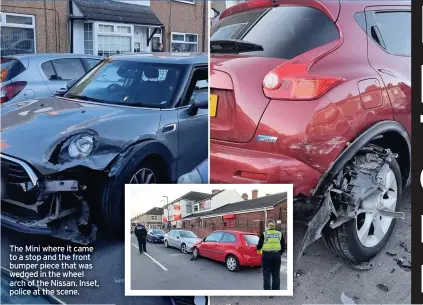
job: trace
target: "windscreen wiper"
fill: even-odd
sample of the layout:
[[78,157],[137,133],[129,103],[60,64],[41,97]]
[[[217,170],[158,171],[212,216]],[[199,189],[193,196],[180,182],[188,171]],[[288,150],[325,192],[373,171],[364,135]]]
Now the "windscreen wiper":
[[210,43],[210,52],[213,53],[237,53],[257,51],[262,51],[264,50],[262,45],[257,44],[246,41],[239,40],[235,39],[230,39],[226,40],[211,40]]

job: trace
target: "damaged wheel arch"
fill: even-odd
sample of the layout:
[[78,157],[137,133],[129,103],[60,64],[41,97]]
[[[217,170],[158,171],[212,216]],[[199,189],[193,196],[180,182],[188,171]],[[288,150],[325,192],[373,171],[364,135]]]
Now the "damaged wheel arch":
[[138,143],[128,148],[123,152],[110,164],[108,172],[108,180],[101,190],[101,198],[100,207],[103,224],[107,224],[107,227],[112,229],[119,236],[123,231],[124,226],[123,222],[124,216],[124,185],[130,182],[131,177],[138,171],[143,168],[149,169],[155,176],[156,183],[166,183],[172,181],[172,177],[175,176],[176,168],[174,158],[169,150],[164,145],[157,141],[151,140]]
[[[370,145],[380,150],[378,153],[386,152],[388,158],[395,158],[392,163],[397,179],[401,179],[399,183],[399,193],[409,180],[411,163],[411,148],[409,136],[404,127],[399,123],[392,121],[382,121],[373,125],[365,131],[360,134],[355,140],[351,142],[332,164],[328,171],[321,178],[310,199],[316,209],[315,215],[308,224],[308,228],[300,249],[299,259],[306,248],[312,243],[322,236],[323,231],[332,230],[328,225],[331,218],[339,218],[330,194],[333,185],[337,178],[351,160]],[[355,255],[343,255],[348,259],[357,261],[361,260],[365,256]],[[386,213],[385,215],[391,214],[392,218],[401,218],[401,213]],[[344,219],[341,225],[350,219]],[[402,154],[397,161],[398,153]],[[386,242],[380,243],[382,248]],[[373,255],[375,253],[370,253],[367,258]],[[390,149],[393,149],[395,153],[391,153]],[[382,210],[381,216],[385,212]]]

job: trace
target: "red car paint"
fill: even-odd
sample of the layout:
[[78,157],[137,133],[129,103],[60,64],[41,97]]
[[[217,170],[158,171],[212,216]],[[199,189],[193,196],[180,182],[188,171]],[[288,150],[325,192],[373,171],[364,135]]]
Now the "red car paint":
[[225,262],[226,257],[229,255],[234,255],[238,260],[241,266],[245,266],[254,267],[261,266],[261,255],[257,253],[256,244],[248,244],[245,239],[243,235],[257,235],[253,233],[231,230],[217,230],[211,233],[219,232],[228,233],[233,235],[237,238],[235,242],[208,242],[204,241],[204,239],[196,243],[195,247],[197,247],[199,251],[200,256],[221,262]]
[[[332,1],[275,1],[282,6],[309,6],[319,9],[335,22],[340,38],[293,58],[289,63],[306,65],[306,72],[315,75],[341,77],[341,82],[317,99],[308,100],[271,99],[263,88],[263,80],[269,72],[281,65],[286,67],[288,60],[245,55],[241,53],[235,55],[211,53],[211,93],[218,96],[217,115],[211,118],[210,183],[294,183],[294,195],[302,194],[309,195],[329,166],[356,137],[375,123],[382,121],[396,121],[403,125],[410,136],[411,128],[411,60],[409,56],[397,56],[386,52],[367,35],[354,18],[355,12],[387,10],[410,11],[410,2],[394,1],[348,1],[344,2]],[[258,9],[254,6],[270,6],[270,1],[251,1],[230,8],[222,13],[221,20],[239,12]],[[277,142],[261,142],[256,139],[259,134],[277,138]],[[269,32],[262,35],[275,35]]]

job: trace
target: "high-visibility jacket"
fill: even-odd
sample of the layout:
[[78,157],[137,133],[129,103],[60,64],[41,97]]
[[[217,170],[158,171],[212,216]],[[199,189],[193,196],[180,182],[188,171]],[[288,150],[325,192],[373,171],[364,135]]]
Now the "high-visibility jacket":
[[263,252],[272,252],[281,251],[281,247],[282,233],[276,230],[268,230],[263,233],[264,235],[264,241],[263,246],[262,248]]

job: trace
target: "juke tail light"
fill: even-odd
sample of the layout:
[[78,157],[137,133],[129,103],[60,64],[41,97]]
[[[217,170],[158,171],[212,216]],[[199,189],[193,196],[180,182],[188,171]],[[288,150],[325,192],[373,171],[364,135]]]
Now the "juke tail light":
[[275,68],[266,75],[263,81],[263,88],[265,96],[271,99],[280,100],[312,100],[320,98],[330,90],[345,81],[345,78],[333,76],[315,75],[311,74],[308,70],[309,64],[300,64],[288,62]]

